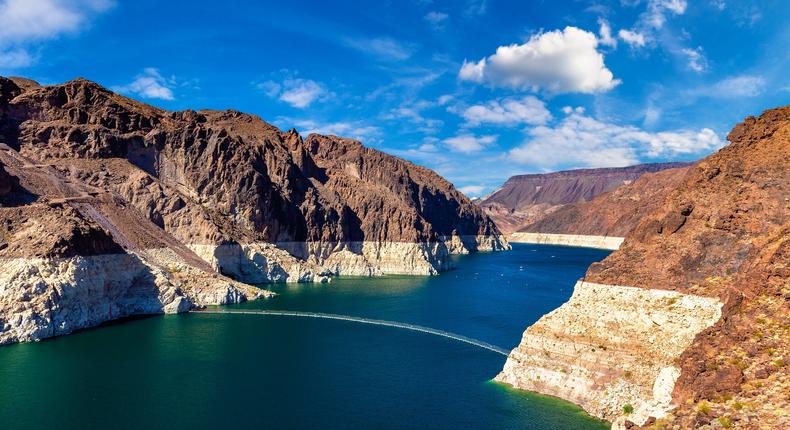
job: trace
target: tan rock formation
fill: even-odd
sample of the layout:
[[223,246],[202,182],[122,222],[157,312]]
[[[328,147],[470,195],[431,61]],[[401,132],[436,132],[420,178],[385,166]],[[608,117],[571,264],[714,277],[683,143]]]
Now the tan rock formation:
[[[619,250],[589,268],[585,281],[603,285],[636,287],[641,299],[652,305],[632,312],[616,326],[611,326],[612,314],[629,308],[625,302],[607,311],[604,304],[611,293],[624,287],[605,287],[591,296],[582,291],[569,302],[527,330],[522,343],[511,355],[502,378],[511,383],[577,401],[593,413],[614,421],[617,428],[698,428],[711,425],[755,429],[788,427],[790,368],[785,362],[790,353],[790,184],[790,106],[767,111],[758,118],[749,117],[730,132],[728,146],[691,167],[675,189],[669,192],[630,232]],[[627,392],[634,399],[632,413],[615,408],[627,398],[621,390],[629,366],[645,357],[666,367],[680,369],[675,382],[675,370],[655,373],[658,368],[638,375]],[[678,343],[662,346],[658,356],[651,346],[667,334],[661,320],[650,330],[641,315],[653,316],[664,315]],[[688,300],[701,303],[712,300],[723,303],[720,318],[702,308],[671,307]],[[616,359],[603,366],[591,356],[590,341],[615,354]],[[564,365],[579,378],[580,392],[566,388],[567,379],[557,376],[556,370]],[[670,391],[672,410],[643,408],[659,398],[666,400]],[[663,305],[655,299],[671,292],[682,295],[672,306]],[[546,371],[555,378],[540,386],[531,381]],[[544,347],[555,359],[546,362],[533,354]],[[601,370],[608,364],[612,377],[605,378]],[[627,339],[634,341],[628,349],[623,346]]]

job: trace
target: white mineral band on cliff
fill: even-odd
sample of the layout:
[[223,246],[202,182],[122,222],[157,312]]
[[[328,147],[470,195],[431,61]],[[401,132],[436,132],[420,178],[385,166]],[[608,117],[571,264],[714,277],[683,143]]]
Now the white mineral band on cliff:
[[558,245],[595,248],[611,250],[618,250],[625,237],[585,235],[561,234],[540,233],[516,232],[507,239],[511,242],[518,243]]
[[[673,408],[671,394],[681,370],[676,367],[676,360],[698,333],[715,323],[721,316],[722,303],[716,299],[661,290],[597,284],[579,281],[570,300],[542,318],[526,330],[519,346],[513,350],[497,380],[518,388],[558,397],[578,404],[590,414],[613,422],[613,428],[620,428],[626,419],[641,425],[650,416],[660,418]],[[632,405],[633,412],[625,416],[624,405]]]

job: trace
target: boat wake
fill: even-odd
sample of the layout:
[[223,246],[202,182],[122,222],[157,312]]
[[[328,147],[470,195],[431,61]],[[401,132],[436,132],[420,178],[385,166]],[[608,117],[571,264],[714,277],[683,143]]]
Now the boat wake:
[[327,319],[346,321],[397,328],[430,334],[469,344],[481,348],[506,356],[508,356],[509,351],[495,345],[475,339],[445,331],[417,325],[413,324],[382,320],[326,313],[306,312],[275,310],[242,310],[212,309],[191,312],[195,314],[232,314],[255,315],[296,317]]

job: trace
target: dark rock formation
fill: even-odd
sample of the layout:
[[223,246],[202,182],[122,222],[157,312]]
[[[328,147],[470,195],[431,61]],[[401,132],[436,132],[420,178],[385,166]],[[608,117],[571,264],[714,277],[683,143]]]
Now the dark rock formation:
[[680,183],[687,171],[688,167],[666,169],[655,173],[645,173],[632,183],[623,185],[609,192],[600,195],[589,201],[573,203],[563,206],[535,222],[527,225],[518,231],[526,232],[625,237],[641,220],[644,216],[652,212],[676,186]]
[[[30,89],[9,102],[1,127],[8,143],[24,155],[49,163],[97,187],[110,187],[119,190],[152,220],[183,241],[191,243],[262,242],[338,242],[359,241],[430,242],[451,234],[497,236],[496,226],[449,183],[431,171],[374,150],[365,148],[358,142],[332,136],[308,136],[304,142],[295,132],[284,133],[254,116],[232,111],[166,112],[117,95],[89,81],[79,79],[62,85]],[[12,87],[7,93],[20,92],[6,79],[2,85]]]
[[631,183],[646,173],[652,173],[667,169],[685,167],[691,163],[677,163],[644,164],[618,168],[581,169],[542,174],[533,174],[513,176],[498,190],[479,203],[496,222],[500,229],[507,233],[517,231],[529,224],[537,222],[547,215],[565,205],[592,200],[596,196],[613,190],[625,184]]

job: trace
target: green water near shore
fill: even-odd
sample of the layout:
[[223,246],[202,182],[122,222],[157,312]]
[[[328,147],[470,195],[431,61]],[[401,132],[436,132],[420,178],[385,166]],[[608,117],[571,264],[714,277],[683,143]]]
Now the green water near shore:
[[[565,401],[519,391],[491,381],[504,364],[505,357],[484,349],[429,334],[351,322],[275,316],[187,314],[149,317],[117,323],[37,343],[0,347],[0,429],[172,428],[203,428],[452,429],[603,429],[609,426]],[[435,277],[390,277],[375,279],[337,279],[330,284],[274,285],[277,298],[238,305],[234,309],[275,309],[339,314],[416,324],[463,335],[509,349],[517,345],[525,328],[569,298],[575,281],[591,262],[602,259],[608,252],[598,250],[517,244],[512,252],[457,256],[458,269]]]

